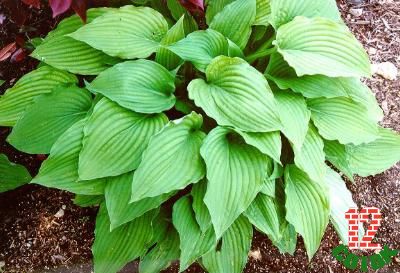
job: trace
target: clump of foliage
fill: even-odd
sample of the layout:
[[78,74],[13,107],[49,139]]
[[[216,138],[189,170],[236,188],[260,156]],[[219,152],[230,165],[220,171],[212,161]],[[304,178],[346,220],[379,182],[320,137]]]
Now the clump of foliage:
[[43,62],[38,69],[23,77],[0,98],[0,125],[14,127],[7,141],[21,151],[34,154],[50,154],[32,183],[69,191],[77,194],[75,202],[84,206],[100,204],[93,248],[95,273],[114,273],[130,261],[140,258],[140,272],[158,272],[179,258],[181,272],[197,261],[209,272],[241,273],[246,263],[254,227],[266,235],[281,252],[294,254],[298,233],[302,236],[310,260],[316,252],[327,225],[331,221],[343,242],[347,242],[347,226],[343,213],[355,205],[344,182],[333,166],[351,180],[355,174],[366,176],[382,172],[400,160],[400,136],[393,131],[377,125],[383,115],[372,92],[359,79],[370,74],[370,64],[367,54],[342,21],[334,0],[210,0],[206,3],[202,29],[198,29],[195,19],[176,0],[160,1],[135,1],[135,4],[115,9],[90,9],[86,26],[76,15],[63,20],[31,55]]

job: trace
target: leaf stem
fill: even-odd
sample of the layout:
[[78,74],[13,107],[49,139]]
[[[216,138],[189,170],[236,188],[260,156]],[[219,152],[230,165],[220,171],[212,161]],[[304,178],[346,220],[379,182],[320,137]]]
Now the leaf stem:
[[246,57],[246,61],[250,63],[252,63],[256,60],[263,57],[268,56],[276,52],[277,50],[277,48],[275,47],[271,48],[269,48],[259,51],[261,50],[259,50],[254,53],[247,56]]

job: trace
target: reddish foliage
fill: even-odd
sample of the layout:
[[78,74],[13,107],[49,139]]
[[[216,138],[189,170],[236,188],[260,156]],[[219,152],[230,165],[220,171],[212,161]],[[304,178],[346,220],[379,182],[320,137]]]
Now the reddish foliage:
[[195,13],[197,12],[204,13],[204,1],[202,0],[179,0],[180,4],[191,13]]
[[72,1],[73,0],[49,0],[49,3],[53,12],[53,18],[65,12],[71,7]]
[[16,46],[16,42],[14,42],[7,45],[0,50],[0,62],[6,60],[15,52],[17,48]]
[[11,57],[10,61],[13,63],[19,62],[23,61],[26,57],[27,55],[25,50],[21,48],[14,52],[14,53]]
[[87,1],[85,0],[73,0],[71,6],[74,11],[79,15],[82,20],[86,23],[87,15],[86,17],[87,5]]
[[21,1],[27,5],[33,6],[34,7],[38,9],[40,9],[41,5],[40,0],[23,0]]

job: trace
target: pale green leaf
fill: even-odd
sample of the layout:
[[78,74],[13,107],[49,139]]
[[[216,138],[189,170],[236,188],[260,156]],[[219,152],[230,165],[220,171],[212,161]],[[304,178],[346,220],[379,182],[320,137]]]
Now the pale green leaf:
[[312,99],[308,100],[308,105],[312,113],[311,118],[318,129],[321,136],[328,140],[337,140],[343,144],[349,144],[351,143],[356,145],[373,141],[378,137],[378,125],[368,117],[368,110],[362,105],[348,98],[340,97],[336,98],[326,99],[327,98]]
[[246,143],[255,147],[264,154],[269,155],[275,162],[280,162],[281,151],[282,147],[282,143],[280,133],[279,131],[262,133],[243,132],[239,130],[235,131],[242,136]]
[[206,13],[206,19],[207,25],[210,25],[214,17],[219,13],[229,4],[235,1],[236,0],[209,0],[207,4]]
[[78,121],[85,117],[92,104],[91,94],[87,90],[72,86],[67,87],[59,87],[54,89],[52,93],[43,95],[37,98],[32,106],[28,107],[13,129],[11,133],[6,140],[17,149],[26,153],[35,154],[48,154],[56,140],[70,127]]
[[174,194],[166,194],[151,198],[147,198],[134,203],[130,203],[132,183],[133,173],[129,173],[114,177],[110,177],[106,179],[107,183],[105,190],[105,196],[107,208],[110,219],[110,228],[112,230],[141,216],[147,212],[158,207],[170,198]]
[[260,192],[273,198],[275,197],[275,186],[276,182],[275,179],[266,178],[265,177],[263,186]]
[[237,0],[225,6],[223,10],[214,16],[210,24],[209,23],[210,28],[215,30],[221,33],[232,41],[236,44],[242,49],[245,48],[250,37],[252,29],[251,27],[255,21],[256,17],[256,0]]
[[283,127],[282,131],[295,147],[299,149],[303,144],[308,130],[311,113],[307,108],[306,100],[300,95],[287,91],[283,91],[281,92],[275,92],[274,95],[277,102],[280,119]]
[[77,82],[77,78],[73,75],[66,72],[55,69],[49,66],[41,66],[41,67],[25,75],[20,79],[17,82],[14,86],[6,91],[4,95],[0,97],[0,126],[14,126],[25,111],[27,107],[34,103],[34,99],[38,96],[43,94],[52,92],[54,88],[58,86]]
[[44,161],[39,171],[39,174],[30,182],[33,183],[52,188],[69,191],[76,194],[91,195],[102,195],[106,184],[104,180],[79,181],[78,170],[79,153],[82,147],[83,131],[86,119],[82,119],[73,125],[56,141],[51,150],[50,155],[47,160]]
[[345,219],[345,215],[347,211],[351,208],[358,208],[357,204],[353,201],[351,193],[347,188],[345,183],[342,179],[339,174],[338,174],[330,168],[328,166],[325,181],[329,190],[329,197],[331,205],[330,218],[332,223],[342,242],[346,245],[348,244],[348,234],[349,228],[348,220]]
[[200,115],[193,112],[179,120],[172,121],[165,126],[163,130],[151,138],[150,142],[142,157],[143,159],[135,173],[132,184],[132,202],[138,201],[145,198],[158,196],[162,194],[182,189],[190,184],[195,183],[202,179],[205,175],[205,167],[200,155],[200,147],[206,134],[200,130],[204,119]]
[[244,214],[255,227],[262,232],[267,235],[271,240],[276,242],[281,239],[280,228],[280,222],[278,213],[274,199],[264,194],[260,193],[245,212]]
[[242,213],[247,209],[260,190],[267,172],[270,159],[255,148],[245,143],[242,138],[233,131],[223,127],[217,127],[210,132],[205,141],[201,149],[201,154],[206,163],[208,184],[207,191],[204,200],[209,210],[217,238],[220,238],[223,234],[239,216]]
[[276,103],[267,81],[263,75],[242,59],[221,56],[214,59],[208,67],[206,71],[207,81],[200,79],[193,80],[188,87],[189,93],[189,97],[194,100],[196,105],[202,108],[208,115],[216,120],[219,125],[234,127],[243,131],[254,132],[264,132],[275,131],[281,129],[280,119],[277,115],[277,108]]
[[267,26],[269,25],[269,21],[271,14],[271,0],[256,0],[256,16],[255,20],[254,25],[260,25]]
[[9,160],[5,154],[0,154],[0,193],[15,189],[27,183],[31,180],[31,176],[28,171],[24,166],[12,163]]
[[174,80],[174,76],[165,68],[161,65],[155,62],[147,60],[138,60],[134,61],[126,61],[104,71],[91,83],[87,84],[87,88],[94,93],[99,93],[118,103],[120,105],[135,112],[146,113],[158,113],[172,108],[175,102],[175,97],[173,93],[175,89]]
[[302,235],[309,259],[313,257],[319,246],[329,220],[330,209],[327,189],[323,187],[320,183],[310,180],[306,173],[303,172],[294,165],[287,165],[285,172],[286,211],[287,211],[286,217],[287,221],[293,225],[298,233]]
[[193,185],[191,193],[193,200],[193,204],[192,204],[196,219],[199,226],[202,232],[206,232],[212,225],[211,218],[210,214],[206,205],[204,202],[204,198],[207,190],[207,181],[205,180],[200,182]]
[[[79,165],[79,175],[82,180],[87,180],[111,176],[116,176],[136,169],[139,165],[142,159],[142,155],[148,144],[152,136],[161,130],[168,121],[168,118],[163,113],[150,115],[137,113],[130,111],[107,99],[103,98],[94,108],[93,112],[85,126],[84,132],[83,147],[80,154]],[[110,164],[110,159],[112,159],[112,164]]]
[[142,58],[147,58],[158,49],[162,39],[168,31],[168,23],[160,13],[148,7],[142,7],[126,6],[97,18],[90,23],[85,25],[69,36],[77,40],[84,42],[97,49],[102,51],[111,56],[127,59]]
[[203,256],[202,261],[203,265],[209,273],[241,273],[243,270],[246,264],[251,246],[253,231],[252,225],[250,223],[244,216],[240,216],[231,226],[222,237],[221,247],[220,251],[216,249]]
[[324,143],[324,151],[326,155],[326,159],[334,166],[345,175],[353,182],[354,182],[353,175],[354,175],[352,170],[350,167],[349,157],[346,148],[346,146],[341,144],[337,141],[331,141],[325,140]]
[[110,223],[104,203],[101,207],[96,219],[95,240],[92,248],[94,264],[94,272],[99,273],[117,273],[124,265],[146,253],[147,249],[151,246],[151,241],[153,236],[152,227],[152,220],[154,216],[154,211],[149,212],[133,221],[110,232]]
[[184,38],[185,38],[185,34],[184,23],[185,18],[183,15],[177,22],[167,33],[165,37],[162,39],[161,43],[162,47],[159,48],[156,53],[155,61],[159,63],[169,70],[172,70],[179,66],[182,61],[181,58],[171,51],[166,47]]
[[375,141],[357,146],[351,145],[347,146],[347,151],[351,169],[354,173],[364,177],[366,176],[375,175],[384,171],[400,161],[400,136],[397,132],[387,129],[379,128],[379,137]]
[[192,203],[189,196],[185,196],[180,199],[174,204],[173,211],[173,223],[179,234],[180,240],[180,248],[181,252],[180,261],[180,272],[184,271],[199,258],[211,250],[216,244],[216,240],[214,231],[211,227],[203,233],[197,223],[192,207]]
[[294,1],[282,0],[272,0],[270,10],[271,8],[271,13],[270,18],[271,24],[277,29],[282,25],[287,23],[293,20],[297,16],[302,16],[311,18],[314,17],[321,17],[330,19],[334,21],[340,22],[341,18],[340,13],[335,0],[298,0]]
[[145,257],[140,261],[139,270],[140,273],[158,273],[162,270],[167,268],[172,262],[178,260],[180,255],[179,240],[179,236],[172,226],[162,240],[158,242],[156,246],[147,253]]
[[278,29],[275,44],[278,48],[278,52],[283,55],[284,59],[294,68],[298,76],[319,74],[331,77],[351,77],[370,76],[371,72],[370,63],[366,52],[350,31],[345,25],[323,18],[316,18],[310,19],[303,17],[297,17],[292,21],[282,26]]
[[298,167],[303,171],[307,173],[312,180],[319,182],[324,180],[326,167],[325,166],[325,161],[324,144],[323,140],[314,127],[310,126],[309,128],[303,144],[301,148],[293,147],[294,154],[295,156],[294,161],[297,167]]
[[218,56],[223,55],[228,55],[229,46],[228,41],[223,35],[218,32],[211,29],[203,30],[196,31],[190,34],[184,39],[178,42],[167,47],[170,50],[182,58],[183,60],[191,62],[197,69],[203,72],[206,70],[207,66],[211,63],[212,59]]

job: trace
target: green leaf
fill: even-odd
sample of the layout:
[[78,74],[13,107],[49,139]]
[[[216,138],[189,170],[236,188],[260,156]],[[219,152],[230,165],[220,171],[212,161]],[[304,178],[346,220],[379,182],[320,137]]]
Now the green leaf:
[[245,266],[248,258],[248,252],[250,251],[253,233],[253,229],[251,224],[244,216],[240,216],[225,233],[222,238],[221,249],[219,250],[216,249],[203,256],[202,261],[203,265],[209,273],[219,273],[223,272],[236,273],[241,273]]
[[347,146],[347,151],[351,169],[354,173],[364,177],[381,173],[400,161],[400,135],[394,131],[387,129],[379,128],[379,137],[375,141],[357,146],[351,145]]
[[161,41],[168,30],[168,24],[164,18],[159,12],[147,7],[142,7],[126,6],[97,18],[90,23],[85,25],[69,36],[75,39],[86,43],[94,48],[102,51],[111,56],[118,57],[125,59],[143,58],[147,58],[158,49]]
[[[151,138],[149,145],[143,155],[143,159],[135,173],[132,184],[132,194],[131,203],[145,198],[158,196],[162,194],[182,189],[190,184],[195,183],[202,179],[205,175],[205,169],[204,164],[200,156],[200,147],[206,134],[200,130],[204,119],[200,115],[193,112],[179,120],[172,121],[165,126],[163,130]],[[153,168],[157,165],[157,169]]]
[[207,181],[205,180],[200,182],[193,185],[191,193],[193,200],[193,210],[195,213],[196,220],[202,232],[206,232],[212,225],[211,218],[210,214],[206,205],[204,202],[204,198],[207,190]]
[[[45,39],[43,43],[36,47],[35,51],[31,55],[31,56],[43,62],[59,69],[68,71],[75,74],[90,75],[96,75],[118,61],[118,60],[107,55],[100,51],[93,48],[86,44],[64,35],[69,34],[79,29],[83,24],[82,20],[77,15],[72,16],[72,17],[65,19],[57,26],[56,30],[52,31]],[[114,10],[103,8],[101,9],[90,9],[87,13],[87,22],[90,23],[94,19]]]
[[277,102],[279,115],[282,122],[283,127],[282,131],[295,147],[300,148],[303,144],[308,130],[311,113],[307,108],[306,100],[300,95],[287,91],[283,91],[281,92],[275,92],[275,98]]
[[15,189],[27,183],[32,179],[28,171],[24,166],[15,164],[9,161],[5,154],[0,154],[0,193]]
[[330,168],[328,166],[325,181],[329,189],[329,197],[331,205],[330,218],[332,223],[342,242],[346,245],[348,245],[348,233],[349,229],[348,220],[345,219],[345,213],[351,208],[357,208],[357,204],[353,201],[351,193],[346,187],[345,183],[342,179],[339,174],[338,174]]
[[207,81],[200,79],[193,80],[188,87],[189,93],[189,97],[211,117],[215,119],[219,125],[226,126],[231,126],[243,131],[254,132],[266,132],[275,131],[281,129],[280,119],[277,115],[277,108],[276,103],[267,81],[263,75],[242,59],[221,56],[214,59],[208,67],[206,71]]
[[179,234],[180,238],[180,248],[181,252],[180,261],[180,267],[179,271],[182,272],[185,270],[199,258],[211,250],[216,244],[216,240],[214,230],[210,227],[207,231],[203,233],[198,225],[192,208],[192,204],[189,196],[185,196],[180,199],[174,204],[173,211],[173,223]]
[[323,140],[313,126],[310,127],[305,138],[305,140],[301,148],[293,147],[294,152],[295,156],[294,161],[297,167],[308,174],[311,179],[318,182],[324,180],[326,167],[325,162],[324,144]]
[[210,132],[205,141],[201,149],[201,154],[206,163],[208,184],[207,191],[204,200],[209,210],[217,238],[220,238],[223,234],[231,225],[249,206],[261,189],[266,175],[270,159],[255,148],[249,145],[244,143],[243,139],[234,132],[224,127],[217,127]]
[[311,118],[318,129],[321,136],[328,140],[337,140],[343,144],[349,144],[351,143],[356,145],[373,141],[378,137],[378,127],[376,123],[368,117],[368,110],[362,105],[348,98],[338,97],[339,98],[324,99],[326,98],[312,99],[308,100],[308,105],[312,113]]
[[284,59],[294,68],[298,76],[319,74],[331,77],[351,77],[370,76],[371,72],[370,63],[367,54],[361,45],[345,25],[323,18],[316,18],[310,19],[303,17],[297,17],[292,21],[282,26],[278,29],[275,44],[278,48],[278,52],[283,55]]
[[303,172],[294,165],[286,165],[285,174],[286,211],[287,211],[286,217],[287,221],[293,225],[298,233],[302,235],[309,259],[311,259],[319,247],[320,243],[329,220],[329,216],[330,210],[327,190],[318,183],[310,180],[306,173]]
[[280,228],[280,222],[278,213],[274,199],[264,194],[260,193],[245,212],[244,214],[255,227],[262,232],[267,235],[271,240],[276,242],[281,239]]
[[92,104],[91,94],[86,90],[74,86],[56,88],[52,93],[45,94],[37,98],[32,106],[28,107],[22,117],[16,124],[7,140],[14,147],[23,152],[33,154],[48,154],[56,140],[69,128],[78,121],[85,117]]
[[0,126],[14,126],[25,111],[27,107],[34,103],[34,99],[38,96],[43,94],[52,92],[54,88],[58,86],[77,82],[77,78],[73,75],[66,72],[55,69],[49,66],[43,66],[25,75],[20,79],[17,82],[14,86],[6,91],[4,95],[0,97]]
[[223,35],[218,32],[211,29],[203,30],[196,31],[188,35],[185,39],[181,40],[176,43],[169,46],[167,48],[182,58],[183,60],[191,62],[197,69],[203,72],[205,71],[207,67],[215,57],[222,55],[228,55],[228,41]]
[[[130,111],[107,99],[103,98],[94,108],[93,112],[85,126],[84,132],[83,147],[80,154],[79,165],[79,175],[82,180],[87,180],[111,176],[115,176],[126,173],[135,169],[139,166],[143,153],[147,146],[152,136],[161,130],[168,121],[168,118],[163,113],[150,115],[137,113]],[[110,164],[110,159],[112,159],[112,164]]]
[[221,33],[232,41],[236,44],[242,49],[245,48],[250,37],[252,29],[251,27],[255,21],[256,17],[256,0],[237,0],[224,7],[222,11],[215,15],[210,24],[210,28],[215,30]]
[[329,141],[325,140],[324,143],[324,151],[326,155],[326,159],[345,175],[347,176],[350,181],[354,182],[353,175],[354,175],[352,169],[350,168],[350,164],[347,151],[346,146],[341,144],[337,141]]
[[[275,189],[276,183],[275,179],[272,179],[268,177],[264,179],[264,181],[263,186],[260,192],[273,198],[275,197]],[[274,163],[276,164],[275,161]]]
[[170,11],[173,18],[177,21],[186,13],[186,11],[184,7],[182,7],[178,1],[179,0],[167,0],[167,5]]
[[5,82],[5,80],[1,80],[0,78],[0,86],[2,86]]
[[170,193],[151,198],[147,198],[134,203],[129,203],[131,197],[131,193],[133,173],[128,173],[120,176],[107,178],[107,184],[105,190],[105,196],[108,213],[110,217],[110,226],[112,230],[141,216],[147,212],[158,207],[170,198],[173,194]]
[[97,206],[104,201],[104,196],[102,195],[83,195],[77,194],[73,200],[73,203],[78,206],[83,207],[90,207]]
[[128,109],[141,113],[158,113],[172,108],[176,100],[173,94],[175,89],[174,80],[174,76],[165,68],[159,64],[148,60],[138,60],[134,61],[126,61],[104,71],[91,83],[87,84],[87,88],[94,93],[99,93],[118,103],[120,105]]
[[183,15],[178,21],[167,33],[165,37],[161,40],[161,45],[166,47],[161,47],[157,50],[156,54],[155,61],[162,65],[169,70],[173,70],[173,69],[177,68],[182,61],[181,58],[171,51],[165,46],[168,46],[185,38],[185,34],[184,23],[185,18]]
[[280,26],[289,22],[293,20],[297,16],[302,16],[311,18],[314,17],[321,17],[330,19],[337,22],[341,22],[341,17],[335,0],[300,0],[296,1],[278,0],[272,0],[271,3],[271,11],[270,20],[275,29],[279,28]]
[[139,273],[158,273],[169,266],[173,261],[178,260],[180,255],[179,242],[179,237],[176,231],[172,228],[170,228],[167,233],[162,240],[158,242],[156,246],[141,260],[139,268]]
[[146,253],[147,249],[151,246],[151,241],[153,236],[152,227],[152,220],[154,216],[154,210],[138,218],[133,221],[110,232],[110,222],[104,204],[101,207],[96,219],[95,240],[92,248],[94,259],[94,271],[97,273],[117,273],[124,265]]
[[207,25],[210,25],[214,17],[219,13],[229,4],[235,1],[236,0],[209,0],[207,4],[206,13],[206,19]]
[[279,131],[274,132],[258,133],[247,132],[243,132],[239,130],[235,131],[242,136],[246,143],[255,147],[261,152],[269,156],[277,162],[280,162],[280,159],[282,147],[282,143],[280,133]]
[[89,195],[102,195],[106,184],[104,180],[79,181],[78,170],[79,153],[82,147],[83,131],[86,119],[82,119],[73,125],[56,141],[51,150],[50,155],[47,160],[44,161],[39,171],[39,174],[30,182],[33,183],[52,188],[69,191],[76,194]]
[[255,20],[254,25],[258,25],[267,26],[269,25],[269,21],[271,14],[271,0],[256,0],[256,16]]

